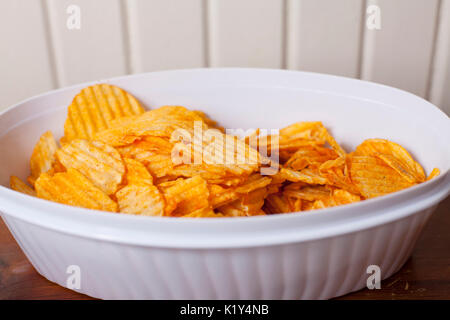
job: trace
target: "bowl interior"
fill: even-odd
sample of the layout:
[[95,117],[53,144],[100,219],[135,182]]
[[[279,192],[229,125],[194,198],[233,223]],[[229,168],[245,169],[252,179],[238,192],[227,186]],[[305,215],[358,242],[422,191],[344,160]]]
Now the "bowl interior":
[[[283,71],[232,69],[157,72],[119,78],[107,81],[118,85],[132,93],[149,109],[165,105],[181,105],[194,109],[202,110],[226,128],[247,130],[252,128],[277,129],[298,121],[322,121],[341,145],[349,152],[366,138],[385,138],[403,145],[423,166],[428,174],[436,166],[444,173],[449,169],[450,153],[448,146],[450,139],[449,119],[435,107],[424,100],[411,94],[384,86],[344,78],[315,74]],[[68,106],[75,95],[85,85],[77,85],[32,98],[1,114],[0,119],[0,147],[1,153],[0,184],[8,187],[10,174],[25,178],[29,175],[29,159],[34,145],[43,132],[51,130],[57,138],[61,138]]]

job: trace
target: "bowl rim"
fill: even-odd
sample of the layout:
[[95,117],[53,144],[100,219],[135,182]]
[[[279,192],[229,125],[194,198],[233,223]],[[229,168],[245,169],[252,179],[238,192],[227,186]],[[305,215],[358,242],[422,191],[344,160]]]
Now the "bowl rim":
[[[113,213],[69,206],[25,195],[0,185],[0,208],[5,214],[38,226],[78,236],[139,245],[155,245],[165,247],[209,248],[214,247],[241,247],[313,240],[356,231],[362,228],[369,228],[402,218],[419,210],[427,208],[445,198],[450,193],[450,175],[448,170],[433,180],[381,197],[341,206],[305,212],[264,216],[209,219],[175,218],[171,217],[147,217]],[[110,82],[157,73],[202,72],[245,72],[294,73],[317,77],[330,77],[348,81],[360,82],[367,86],[374,86],[414,97],[421,100],[445,117],[445,113],[424,99],[402,90],[366,81],[338,76],[288,70],[282,70],[251,68],[200,68],[152,72],[118,77],[78,84],[46,92],[21,101],[0,112],[0,117],[32,100],[49,95],[100,82]],[[290,234],[283,237],[274,234],[280,232],[280,226],[269,229],[276,223],[280,223],[283,230],[289,230]],[[186,237],[174,237],[171,241],[167,241],[167,234],[173,236],[180,233],[193,237],[186,242]],[[315,227],[317,232],[300,232],[298,222],[303,227]],[[129,229],[119,232],[113,229],[124,223]],[[366,210],[372,213],[366,217],[364,213],[355,218],[355,212]],[[143,226],[149,230],[161,230],[150,236],[144,232]],[[215,240],[207,243],[203,241],[210,235],[215,236]],[[1,133],[2,136],[16,126],[12,126]],[[62,220],[66,219],[73,224],[73,228]],[[230,236],[236,236],[239,240],[230,241]],[[342,226],[344,221],[351,222],[349,226]],[[64,212],[64,218],[61,214],[55,215],[59,212]],[[136,237],[129,233],[136,231]],[[204,232],[203,228],[208,228],[209,232]],[[109,222],[113,227],[106,226]],[[142,227],[136,230],[137,225]]]

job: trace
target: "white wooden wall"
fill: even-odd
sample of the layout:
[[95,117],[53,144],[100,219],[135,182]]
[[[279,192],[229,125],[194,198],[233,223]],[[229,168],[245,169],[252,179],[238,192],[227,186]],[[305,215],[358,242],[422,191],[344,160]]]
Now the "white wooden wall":
[[[207,67],[254,67],[294,69],[342,75],[383,83],[412,92],[429,100],[450,114],[450,0],[0,0],[0,109],[35,94],[71,84],[126,74],[168,69]],[[366,25],[368,5],[376,4],[381,10],[381,30],[369,30]],[[70,15],[67,10],[73,4],[81,9],[81,28],[70,30],[65,26]]]

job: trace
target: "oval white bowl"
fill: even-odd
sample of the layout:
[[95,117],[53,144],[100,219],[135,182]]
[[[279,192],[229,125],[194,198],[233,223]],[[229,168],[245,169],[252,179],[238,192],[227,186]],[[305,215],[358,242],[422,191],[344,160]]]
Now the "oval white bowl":
[[39,136],[47,130],[52,130],[57,137],[61,137],[68,104],[86,83],[54,91],[23,101],[0,114],[0,209],[5,222],[26,255],[38,272],[51,281],[66,287],[69,265],[79,266],[81,271],[81,287],[78,291],[97,298],[129,299],[324,299],[338,296],[366,287],[368,265],[380,266],[382,280],[396,272],[408,258],[421,231],[437,204],[449,194],[450,186],[450,119],[432,104],[412,94],[382,85],[334,76],[290,71],[251,69],[198,69],[148,73],[101,81],[117,85],[129,91],[150,109],[165,105],[179,105],[202,110],[228,128],[258,128],[276,129],[298,121],[321,120],[348,151],[367,138],[386,138],[405,146],[429,173],[434,166],[440,168],[442,174],[438,178],[402,191],[382,197],[344,206],[308,212],[244,218],[196,219],[143,217],[94,211],[62,205],[23,195],[7,188],[11,173],[26,179],[31,151]]

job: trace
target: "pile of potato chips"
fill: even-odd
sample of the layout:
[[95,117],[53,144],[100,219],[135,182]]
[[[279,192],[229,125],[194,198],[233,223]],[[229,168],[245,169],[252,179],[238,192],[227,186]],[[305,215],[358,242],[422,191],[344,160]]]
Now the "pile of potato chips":
[[[351,153],[346,153],[320,122],[299,122],[280,130],[278,134],[261,137],[259,130],[244,138],[227,134],[202,112],[189,110],[180,106],[166,106],[146,112],[134,96],[119,88],[105,83],[84,88],[75,98],[68,109],[68,113],[59,147],[51,132],[43,133],[34,149],[30,160],[31,173],[27,180],[31,187],[15,176],[11,176],[11,188],[24,193],[60,203],[86,208],[139,215],[185,217],[233,217],[285,213],[325,208],[355,202],[401,190],[437,176],[440,170],[434,169],[427,179],[423,169],[403,147],[384,139],[367,139]],[[198,130],[212,133],[208,144],[199,139]],[[268,176],[261,173],[268,164],[277,169]]]

